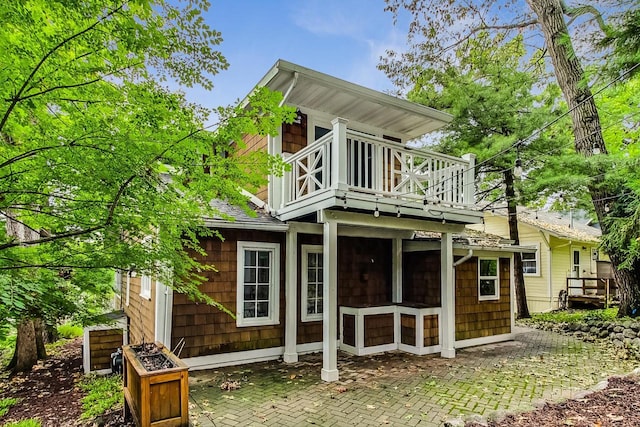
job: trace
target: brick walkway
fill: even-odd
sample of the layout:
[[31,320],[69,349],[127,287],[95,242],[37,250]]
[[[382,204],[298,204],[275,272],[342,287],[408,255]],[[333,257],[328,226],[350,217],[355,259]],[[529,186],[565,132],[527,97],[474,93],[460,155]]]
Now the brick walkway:
[[[310,425],[327,426],[440,426],[444,420],[476,414],[489,417],[501,412],[531,409],[539,399],[552,400],[570,397],[578,391],[588,389],[609,376],[631,372],[635,366],[631,361],[618,360],[609,349],[551,332],[521,329],[514,341],[460,350],[455,359],[443,359],[437,356],[415,356],[398,352],[370,357],[351,357],[341,353],[339,361],[340,381],[336,383],[325,383],[320,380],[321,355],[302,356],[300,362],[292,365],[276,362],[247,365],[190,373],[190,414],[193,426],[306,426]],[[231,391],[222,391],[219,386],[225,381],[237,381],[241,388]]]

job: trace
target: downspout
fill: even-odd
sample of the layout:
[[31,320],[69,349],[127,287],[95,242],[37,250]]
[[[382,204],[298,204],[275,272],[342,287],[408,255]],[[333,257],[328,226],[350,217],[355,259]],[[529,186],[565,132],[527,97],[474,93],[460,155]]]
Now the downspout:
[[454,268],[470,259],[473,255],[473,249],[468,249],[468,253],[464,256],[458,260],[453,263],[453,266]]

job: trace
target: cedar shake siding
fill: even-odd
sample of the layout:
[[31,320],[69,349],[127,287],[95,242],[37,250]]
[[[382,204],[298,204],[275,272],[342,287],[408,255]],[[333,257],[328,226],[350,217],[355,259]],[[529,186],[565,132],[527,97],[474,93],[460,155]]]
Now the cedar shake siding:
[[201,303],[195,303],[182,294],[174,293],[172,324],[172,345],[175,346],[180,339],[185,338],[185,346],[180,357],[184,358],[284,346],[285,276],[285,234],[250,230],[219,230],[225,241],[212,237],[203,238],[201,243],[207,254],[206,256],[192,254],[202,263],[215,266],[218,271],[207,271],[202,273],[206,280],[200,287],[201,291],[226,307],[232,312],[236,313],[237,279],[237,241],[280,243],[280,266],[274,266],[280,270],[278,324],[274,325],[237,327],[235,319],[214,307]]
[[474,257],[456,267],[456,304],[455,308],[456,316],[455,328],[456,332],[456,340],[463,340],[511,333],[511,315],[510,310],[511,306],[510,289],[510,260],[506,258],[499,258],[500,299],[496,300],[478,301],[478,258]]
[[141,285],[142,275],[138,272],[136,277],[130,277],[129,300],[129,306],[126,305],[127,281],[127,275],[123,273],[122,284],[122,294],[125,302],[124,311],[129,319],[129,342],[132,344],[138,344],[144,342],[150,342],[154,341],[155,335],[155,298],[156,288],[155,281],[151,279],[151,289],[150,298],[141,296]]
[[[391,240],[381,239],[339,236],[338,241],[338,306],[360,307],[368,305],[383,305],[391,302]],[[298,289],[297,306],[298,320],[297,343],[302,344],[322,341],[322,321],[315,321],[303,322],[301,314],[302,274],[307,274],[301,269],[302,245],[322,245],[322,236],[300,234],[298,240]]]
[[307,145],[307,115],[303,114],[302,115],[301,123],[294,123],[288,124],[286,123],[282,125],[282,149],[283,153],[295,154]]
[[[259,151],[268,152],[268,137],[259,135],[246,135],[243,139],[244,147],[238,150],[237,155],[242,156],[251,152]],[[268,193],[268,189],[266,185],[260,187],[255,195],[256,197],[265,202],[267,202]]]
[[409,303],[424,305],[428,307],[441,307],[440,262],[440,251],[426,251],[424,252],[409,252],[403,253],[403,301]]

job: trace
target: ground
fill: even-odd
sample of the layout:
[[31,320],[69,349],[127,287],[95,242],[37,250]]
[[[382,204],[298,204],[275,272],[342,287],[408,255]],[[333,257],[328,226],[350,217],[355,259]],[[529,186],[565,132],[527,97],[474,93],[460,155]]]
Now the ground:
[[[454,361],[432,357],[417,357],[399,353],[361,358],[341,357],[341,382],[329,384],[319,381],[320,357],[306,357],[294,366],[273,362],[194,373],[190,386],[192,420],[197,425],[354,425],[441,425],[444,418],[427,416],[450,405],[450,412],[464,418],[478,412],[491,419],[490,426],[568,426],[611,427],[640,425],[640,378],[633,375],[611,378],[606,389],[586,395],[576,390],[589,389],[602,380],[603,359],[613,357],[592,344],[584,344],[551,332],[536,331],[518,335],[517,341],[462,350]],[[29,373],[0,378],[0,398],[18,397],[23,399],[0,419],[0,426],[13,419],[40,418],[43,426],[79,426],[82,393],[76,385],[82,376],[81,340],[77,339],[65,343],[53,356]],[[610,359],[609,373],[628,373],[637,365],[636,361]],[[125,426],[117,412],[93,425]],[[526,402],[537,404],[539,409],[523,413],[510,407],[524,408]],[[541,404],[539,399],[556,400],[568,395],[574,398],[560,403]],[[342,413],[341,418],[325,418],[328,413]],[[250,422],[242,418],[245,410]]]

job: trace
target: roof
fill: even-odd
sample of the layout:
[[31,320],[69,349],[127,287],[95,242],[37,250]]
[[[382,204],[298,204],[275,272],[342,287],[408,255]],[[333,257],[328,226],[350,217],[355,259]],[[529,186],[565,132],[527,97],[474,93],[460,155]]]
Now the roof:
[[253,230],[285,231],[289,228],[287,224],[273,217],[266,209],[262,208],[251,202],[247,202],[247,206],[251,211],[255,212],[255,216],[248,214],[242,207],[233,205],[225,201],[219,200],[214,200],[210,202],[212,207],[218,211],[221,215],[211,218],[204,218],[205,225],[209,227],[222,228],[245,228]]
[[[488,250],[494,250],[518,252],[531,252],[535,251],[535,247],[513,245],[511,240],[507,240],[500,236],[471,229],[467,228],[461,233],[454,233],[452,237],[452,242],[454,247],[467,249]],[[424,232],[416,232],[415,237],[419,240],[435,240],[439,241],[441,238],[441,233],[433,232]]]
[[[541,211],[533,210],[523,207],[518,207],[518,221],[525,224],[532,226],[548,233],[553,236],[564,239],[585,242],[599,242],[601,234],[601,229],[586,224],[583,220],[566,213],[559,212]],[[506,213],[503,208],[495,214],[506,217]]]
[[335,116],[385,129],[405,135],[409,139],[414,139],[439,128],[451,121],[452,116],[438,110],[380,92],[301,66],[279,59],[255,87],[265,87],[285,94],[287,104],[318,110]]

